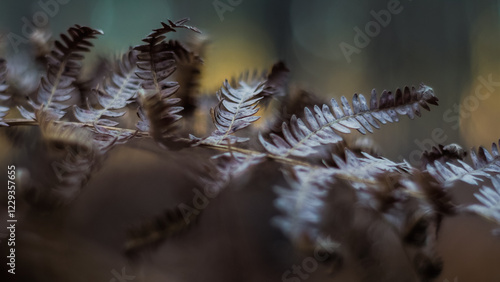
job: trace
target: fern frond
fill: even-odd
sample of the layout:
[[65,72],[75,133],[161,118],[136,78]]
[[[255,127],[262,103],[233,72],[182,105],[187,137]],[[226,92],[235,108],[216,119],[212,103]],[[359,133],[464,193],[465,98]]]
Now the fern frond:
[[178,98],[163,97],[159,92],[153,95],[148,95],[141,91],[139,93],[139,102],[140,106],[138,113],[140,119],[136,126],[140,131],[148,131],[155,141],[161,143],[171,138],[171,134],[176,128],[173,124],[183,117],[177,114],[184,108],[175,105],[181,100]]
[[293,243],[299,243],[304,237],[314,241],[321,235],[318,226],[321,220],[322,211],[325,205],[324,199],[335,181],[334,176],[334,170],[330,168],[315,168],[300,166],[294,166],[284,174],[287,181],[291,189],[280,187],[275,187],[274,190],[278,196],[275,202],[275,207],[285,215],[272,218],[272,223],[281,229],[286,236],[290,238]]
[[246,128],[261,117],[255,115],[259,109],[257,106],[259,101],[264,98],[260,94],[262,93],[265,84],[263,80],[255,79],[251,79],[248,83],[241,79],[238,87],[234,87],[226,80],[221,89],[217,92],[217,96],[219,103],[211,111],[213,122],[217,129],[210,136],[203,139],[202,142],[212,144],[230,144],[238,142],[246,142],[250,138],[239,137],[232,135],[237,131]]
[[345,161],[336,155],[332,155],[333,160],[338,168],[334,168],[334,174],[338,177],[350,181],[352,186],[357,189],[367,188],[367,184],[372,184],[377,183],[382,175],[386,174],[388,175],[392,173],[406,173],[411,170],[411,166],[407,162],[397,163],[383,157],[375,157],[365,152],[361,152],[362,157],[357,156],[347,148],[345,150]]
[[443,164],[441,162],[437,161],[432,164],[428,164],[426,167],[427,171],[440,183],[446,187],[450,187],[455,182],[459,180],[472,185],[476,185],[483,181],[481,177],[490,178],[494,174],[500,173],[500,156],[497,144],[493,142],[492,147],[491,154],[483,146],[479,147],[477,155],[473,148],[470,153],[470,157],[473,163],[472,166],[460,160],[457,160],[458,164],[456,165],[450,162]]
[[447,163],[451,161],[462,160],[466,157],[467,153],[463,148],[456,144],[449,144],[445,146],[439,144],[438,147],[434,146],[432,148],[430,151],[425,150],[422,154],[421,158],[424,168],[429,164],[439,161],[443,163]]
[[321,108],[316,104],[313,109],[314,113],[308,108],[303,109],[307,123],[293,115],[288,125],[285,121],[282,125],[283,138],[273,133],[269,134],[273,142],[268,142],[259,134],[260,142],[268,152],[285,157],[290,155],[304,157],[316,153],[315,147],[325,144],[340,142],[343,138],[336,132],[351,133],[350,129],[356,129],[361,133],[373,132],[372,127],[379,128],[377,121],[383,124],[398,121],[398,115],[406,115],[411,119],[420,115],[420,107],[429,110],[428,103],[436,105],[438,100],[434,95],[432,88],[421,84],[419,88],[413,88],[405,87],[404,90],[398,89],[395,94],[384,90],[378,100],[376,90],[372,91],[369,106],[363,94],[355,94],[352,103],[352,108],[345,97],[341,96],[341,106],[335,99],[331,99],[331,109],[324,103]]
[[135,136],[136,136],[137,132],[133,132],[126,130],[112,129],[98,125],[94,125],[94,130],[95,130],[94,134],[93,141],[97,149],[102,156],[104,154],[111,149],[114,145],[123,144]]
[[200,85],[201,69],[203,62],[202,58],[200,57],[204,50],[206,43],[200,39],[194,43],[197,50],[191,51],[178,41],[172,40],[169,43],[175,56],[177,68],[174,79],[179,83],[179,89],[175,95],[181,99],[181,105],[184,109],[184,114],[191,114],[196,106],[196,98]]
[[474,213],[478,215],[499,225],[499,228],[494,231],[496,233],[500,235],[500,177],[498,174],[496,177],[492,177],[491,180],[493,188],[491,188],[484,186],[478,191],[480,192],[473,195],[479,200],[480,204],[476,204],[467,206],[466,210]]
[[42,77],[37,96],[37,103],[32,104],[35,108],[39,108],[43,111],[51,111],[58,116],[59,119],[64,116],[69,105],[65,104],[71,97],[75,89],[73,83],[76,79],[80,71],[81,67],[80,62],[83,58],[82,52],[89,52],[89,47],[93,46],[88,40],[96,37],[96,35],[103,34],[102,31],[83,26],[76,25],[68,29],[69,38],[66,34],[61,34],[62,41],[56,41],[53,50],[48,58],[48,67],[46,75]]
[[245,174],[252,167],[264,161],[267,156],[264,154],[250,155],[237,152],[226,152],[212,157],[210,158],[215,167],[215,172],[211,173],[211,178],[206,181],[212,187],[207,187],[214,193],[219,193],[231,180]]
[[162,27],[158,29],[154,29],[152,33],[150,33],[149,37],[160,37],[167,33],[172,32],[176,32],[176,29],[182,28],[187,29],[193,31],[197,33],[201,33],[201,32],[198,28],[191,26],[185,25],[185,23],[189,21],[189,18],[185,18],[174,22],[168,19],[168,23],[161,22]]
[[100,109],[93,108],[90,104],[87,109],[83,109],[77,106],[74,107],[74,115],[80,122],[89,123],[106,126],[115,126],[119,123],[102,117],[116,118],[124,115],[127,111],[123,111],[127,104],[131,103],[140,86],[140,79],[135,75],[137,58],[137,51],[130,50],[123,55],[121,59],[117,60],[114,65],[114,69],[111,75],[106,78],[101,89],[96,90],[97,95],[97,99],[100,105]]
[[164,34],[170,32],[175,32],[177,28],[185,28],[199,32],[197,29],[184,25],[183,24],[189,19],[184,19],[174,23],[169,20],[169,24],[162,23],[163,27],[155,30],[142,40],[145,44],[133,48],[139,52],[137,56],[138,59],[137,64],[139,71],[136,73],[138,77],[144,80],[144,81],[141,85],[144,90],[160,94],[165,97],[172,95],[179,88],[178,83],[169,83],[164,81],[176,70],[174,54],[172,50],[176,49],[172,42],[164,42],[165,37]]
[[[7,69],[7,65],[5,60],[0,58],[0,102],[2,102],[6,101],[10,99],[10,95],[5,94],[5,93],[8,88],[8,86],[6,82]],[[9,125],[3,122],[3,118],[7,115],[10,109],[11,108],[0,105],[0,126],[7,126]]]
[[164,81],[175,71],[175,61],[173,53],[170,50],[169,44],[162,41],[156,37],[152,38],[149,37],[143,40],[148,44],[140,45],[133,49],[139,51],[137,64],[138,70],[135,74],[144,81],[140,84],[144,90],[154,93],[161,93],[162,96],[171,96],[179,87],[177,83],[173,82],[168,83]]
[[163,34],[170,32],[175,32],[177,28],[185,28],[197,31],[196,29],[182,24],[188,20],[184,19],[174,23],[169,20],[169,24],[162,23],[163,28],[155,30],[142,41],[147,43],[133,48],[139,52],[137,56],[138,59],[137,64],[139,70],[135,73],[142,81],[141,86],[144,91],[140,92],[139,100],[141,105],[138,114],[141,119],[137,125],[140,130],[148,130],[155,140],[161,143],[163,139],[168,138],[173,128],[171,125],[182,117],[178,114],[183,108],[174,105],[179,103],[180,99],[170,97],[179,89],[179,84],[175,82],[166,81],[176,69],[174,53],[172,50],[173,46],[169,43],[164,41],[165,36]]
[[52,163],[53,170],[57,179],[57,183],[52,186],[51,192],[64,204],[68,203],[78,195],[81,189],[89,179],[92,171],[99,159],[99,153],[94,142],[94,134],[89,130],[71,123],[56,123],[57,115],[51,112],[38,111],[36,117],[40,124],[41,133],[44,141],[48,144],[48,150],[56,149],[56,154],[59,150],[63,155],[54,154],[56,158]]

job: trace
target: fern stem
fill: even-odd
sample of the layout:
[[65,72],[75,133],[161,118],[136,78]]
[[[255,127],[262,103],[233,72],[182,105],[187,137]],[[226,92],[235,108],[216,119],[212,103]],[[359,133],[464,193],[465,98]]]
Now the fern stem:
[[[39,124],[37,121],[29,119],[22,119],[19,118],[15,119],[7,119],[3,121],[10,126],[38,126]],[[102,128],[110,130],[117,130],[115,131],[134,133],[136,137],[148,137],[150,136],[148,132],[138,131],[136,130],[123,128],[107,126],[99,126]],[[54,120],[53,122],[58,124],[62,124],[73,125],[79,127],[94,127],[96,126],[92,123],[71,122],[67,121],[58,121]]]
[[[221,144],[205,143],[201,142],[197,146],[203,147],[208,149],[212,149],[225,152],[231,152],[229,151],[237,152],[248,155],[260,155],[264,153],[258,151]],[[294,166],[297,165],[309,167],[316,167],[313,164],[306,162],[282,156],[269,153],[265,153],[267,157],[280,163]],[[18,119],[5,119],[4,122],[10,126],[40,126],[36,120],[16,118]],[[123,128],[107,126],[99,126],[101,127],[110,130],[133,133],[137,137],[146,138],[151,137],[149,132]],[[375,184],[378,182],[357,177],[351,174],[338,173],[335,177],[348,181],[361,182],[367,184]],[[65,121],[52,121],[59,124],[62,123],[82,127],[94,127],[94,124],[90,123],[73,122]],[[177,138],[176,140],[180,142],[191,143],[193,140],[186,138]]]

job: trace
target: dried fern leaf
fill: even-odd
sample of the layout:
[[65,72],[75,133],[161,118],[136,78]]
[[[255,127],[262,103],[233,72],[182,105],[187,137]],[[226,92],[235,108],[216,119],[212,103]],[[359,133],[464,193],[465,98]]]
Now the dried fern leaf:
[[97,125],[94,126],[95,131],[94,134],[93,141],[98,150],[101,155],[105,154],[108,151],[115,145],[124,144],[129,140],[135,136],[137,132],[134,133],[127,130],[112,129],[104,127]]
[[46,75],[42,77],[37,96],[37,102],[32,104],[32,106],[43,111],[50,111],[57,115],[59,119],[64,116],[69,105],[65,103],[71,98],[76,88],[73,84],[79,74],[81,67],[80,61],[84,58],[81,53],[89,51],[89,47],[93,46],[88,39],[95,39],[96,35],[103,34],[102,31],[83,26],[76,25],[68,29],[69,36],[61,34],[62,41],[56,41],[53,49],[48,59],[48,67]]
[[189,18],[185,18],[174,22],[168,19],[168,23],[161,22],[162,27],[158,29],[152,30],[154,31],[147,36],[150,37],[154,37],[158,38],[169,32],[176,32],[176,29],[183,28],[183,29],[187,29],[193,31],[197,33],[201,33],[201,32],[198,28],[191,26],[185,25],[185,23],[189,21]]
[[89,130],[71,123],[60,123],[56,122],[58,116],[50,112],[38,111],[36,117],[40,124],[41,133],[44,141],[48,144],[48,149],[53,150],[55,159],[52,163],[52,167],[58,182],[52,186],[51,192],[55,194],[62,204],[67,204],[78,196],[81,189],[89,179],[93,169],[100,158],[99,152],[96,147],[94,141],[94,134]]
[[[497,175],[496,177],[492,177],[491,180],[493,188],[488,187],[484,186],[479,190],[479,193],[474,193],[475,197],[479,200],[480,204],[469,205],[465,209],[478,215],[499,225],[500,225],[500,176]],[[494,230],[494,234],[500,235],[500,228]]]
[[356,189],[362,189],[367,188],[380,180],[380,176],[393,173],[406,173],[411,170],[411,166],[407,162],[400,163],[396,163],[388,159],[381,157],[375,157],[365,152],[360,152],[363,157],[359,157],[346,147],[345,152],[345,161],[337,155],[332,155],[333,160],[337,167],[333,170],[335,175],[340,178],[350,181],[352,186]]
[[96,109],[89,104],[87,110],[77,106],[74,107],[74,115],[80,122],[106,126],[115,126],[119,123],[108,118],[115,118],[123,116],[126,112],[124,109],[132,101],[140,87],[140,79],[135,75],[137,58],[137,51],[130,50],[115,62],[112,73],[105,79],[102,87],[96,90],[97,98],[100,108]]
[[211,160],[214,165],[215,172],[211,173],[211,179],[207,179],[205,183],[209,183],[210,187],[206,187],[213,193],[218,193],[227,186],[227,185],[232,179],[237,178],[247,173],[250,168],[265,161],[266,155],[264,154],[249,155],[237,152],[227,152],[211,157]]
[[439,144],[438,147],[434,146],[432,148],[430,151],[425,150],[422,154],[421,158],[424,168],[429,164],[439,161],[442,163],[446,163],[458,160],[462,160],[466,157],[467,153],[463,148],[458,145],[453,143],[454,144],[449,144],[445,146]]
[[335,99],[331,99],[331,110],[325,103],[321,106],[315,105],[312,112],[307,106],[304,110],[304,120],[293,115],[288,125],[285,121],[282,125],[283,138],[271,132],[272,143],[267,141],[259,134],[261,143],[267,151],[273,154],[285,157],[290,155],[304,157],[316,153],[315,147],[325,144],[340,142],[343,138],[336,132],[345,133],[351,133],[350,129],[356,129],[361,133],[373,132],[373,128],[379,128],[377,121],[383,124],[398,121],[398,115],[406,115],[412,119],[416,116],[420,116],[420,107],[429,110],[428,103],[436,105],[438,100],[434,95],[432,88],[421,84],[419,88],[413,88],[405,87],[404,90],[398,89],[395,94],[384,90],[378,100],[377,93],[373,89],[369,105],[362,94],[354,94],[351,108],[345,96],[341,97],[340,106]]
[[483,147],[479,147],[477,154],[473,148],[470,152],[470,157],[473,164],[472,166],[460,160],[456,160],[458,164],[454,164],[450,162],[444,164],[438,161],[427,165],[426,168],[430,175],[432,175],[438,182],[446,187],[452,186],[454,182],[459,180],[472,185],[476,185],[483,180],[481,177],[490,178],[495,174],[500,173],[500,156],[497,144],[493,142],[491,153]]
[[168,140],[173,129],[172,124],[182,117],[178,114],[183,108],[175,105],[179,103],[180,99],[170,97],[179,89],[179,83],[166,80],[176,69],[176,64],[174,54],[171,44],[164,41],[165,36],[163,34],[170,32],[175,32],[177,28],[185,28],[196,31],[198,30],[182,24],[188,20],[185,19],[174,23],[169,20],[169,24],[162,23],[163,27],[155,30],[144,39],[145,44],[136,47],[133,49],[139,52],[137,56],[138,59],[137,64],[139,70],[135,73],[142,81],[141,85],[142,89],[139,99],[141,107],[138,111],[138,114],[141,119],[137,125],[138,129],[144,131],[149,131],[152,136],[156,141],[161,143]]
[[[6,82],[7,69],[7,65],[5,60],[0,58],[0,102],[2,103],[10,99],[10,95],[6,95],[6,91],[8,88],[8,86]],[[0,126],[7,126],[9,125],[4,122],[3,123],[3,118],[7,115],[10,109],[11,108],[0,105]]]
[[217,96],[219,103],[211,110],[213,122],[217,129],[209,136],[202,140],[203,143],[214,144],[230,144],[238,142],[247,142],[249,138],[234,136],[233,134],[237,131],[246,128],[261,117],[255,115],[259,109],[257,106],[259,101],[264,98],[260,94],[262,93],[265,84],[263,80],[254,78],[247,82],[242,79],[239,82],[237,87],[233,87],[226,79],[221,89],[217,92]]
[[325,205],[324,199],[335,182],[334,176],[335,172],[330,168],[314,168],[302,166],[295,166],[283,174],[291,188],[275,187],[274,190],[279,197],[275,200],[275,207],[283,213],[283,215],[272,218],[272,223],[283,231],[284,234],[290,238],[292,242],[299,245],[304,238],[309,238],[310,241],[314,241],[321,235],[318,226],[321,220],[322,211]]
[[140,106],[138,113],[140,120],[137,124],[137,128],[140,130],[149,132],[155,141],[162,143],[171,139],[171,134],[176,128],[174,125],[175,122],[182,118],[182,116],[177,114],[184,108],[175,105],[181,100],[177,98],[162,97],[160,93],[153,95],[148,95],[141,91],[139,93],[139,102]]
[[189,114],[195,109],[196,103],[196,97],[199,91],[201,74],[201,69],[203,62],[200,56],[203,51],[205,43],[202,41],[193,43],[197,49],[196,51],[192,51],[176,40],[170,40],[169,42],[176,61],[177,69],[174,75],[174,79],[179,83],[179,89],[176,94],[177,97],[181,99],[180,106],[184,107],[184,115]]

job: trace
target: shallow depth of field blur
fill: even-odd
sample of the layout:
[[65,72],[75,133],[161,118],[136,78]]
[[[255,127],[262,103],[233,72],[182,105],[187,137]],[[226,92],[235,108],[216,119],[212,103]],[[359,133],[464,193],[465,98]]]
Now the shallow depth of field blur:
[[[225,79],[248,69],[268,69],[278,59],[284,60],[291,70],[293,83],[326,97],[350,96],[355,92],[367,94],[373,88],[384,90],[423,82],[433,87],[440,100],[440,108],[424,116],[422,121],[410,124],[407,119],[375,136],[389,157],[406,157],[426,139],[447,143],[458,142],[467,146],[490,143],[499,137],[490,129],[500,117],[500,106],[499,84],[477,95],[476,90],[483,80],[500,81],[499,47],[500,41],[500,2],[496,1],[399,1],[398,14],[392,14],[390,21],[379,29],[371,28],[375,34],[366,45],[347,59],[339,46],[343,42],[357,48],[354,42],[356,26],[363,31],[374,18],[372,14],[387,9],[389,1],[211,1],[178,1],[156,0],[137,1],[97,0],[85,1],[69,0],[67,4],[60,4],[57,12],[50,15],[48,27],[57,35],[76,23],[103,30],[105,34],[96,41],[96,47],[88,57],[115,54],[140,43],[140,39],[163,20],[191,17],[191,24],[201,29],[212,41],[205,58],[205,69],[202,86],[206,92],[215,92]],[[23,37],[24,18],[31,21],[36,13],[43,10],[37,1],[21,1],[5,0],[0,3],[0,30],[3,52],[13,52],[12,44],[6,36],[10,32]],[[437,128],[443,129],[445,137],[433,138],[432,131]],[[398,143],[389,140],[397,134]],[[461,119],[458,109],[462,105]]]
[[[417,85],[422,82],[432,87],[441,104],[414,121],[402,116],[399,123],[383,127],[372,135],[386,157],[396,160],[416,160],[422,150],[438,143],[458,143],[467,148],[482,145],[487,147],[500,137],[499,123],[500,117],[500,1],[432,0],[413,1],[401,0],[399,6],[400,12],[392,15],[386,26],[380,26],[362,47],[356,47],[355,39],[357,27],[364,32],[378,11],[388,9],[389,0],[366,1],[292,0],[286,1],[242,0],[194,1],[153,0],[135,1],[103,0],[66,0],[49,18],[48,28],[53,32],[55,38],[74,24],[86,25],[103,31],[104,35],[93,41],[96,47],[87,56],[85,63],[92,64],[100,56],[110,56],[127,50],[129,46],[138,45],[151,29],[159,27],[161,21],[190,17],[189,24],[198,27],[211,41],[205,56],[201,92],[215,93],[224,80],[250,69],[268,70],[276,60],[284,60],[291,72],[291,84],[311,91],[324,97],[351,97],[355,93],[369,94],[372,88],[393,90],[406,85]],[[499,244],[487,235],[488,226],[470,218],[454,220],[444,227],[443,236],[452,239],[441,242],[440,250],[447,264],[441,277],[450,281],[492,281],[487,274],[481,272],[480,268],[498,265],[499,256],[486,252],[491,248],[498,248]],[[146,166],[151,167],[143,181],[136,181],[136,188],[154,192],[142,187],[154,185],[159,187],[169,180],[164,177],[155,182],[154,176],[162,173],[161,167],[169,160],[160,160],[149,152],[145,155],[137,150],[122,149],[115,150],[108,163],[91,184],[100,185],[126,185],[112,176],[124,177]],[[23,44],[14,47],[8,36],[10,32],[23,37],[25,20],[31,21],[36,13],[42,10],[39,1],[17,0],[1,0],[0,5],[0,55],[15,58],[15,48],[23,49]],[[73,215],[76,221],[106,225],[97,213],[85,218],[88,211],[82,208]],[[116,200],[109,192],[103,192],[106,198],[98,199],[100,194],[96,192],[82,197],[94,197],[101,208],[108,202]],[[166,207],[177,205],[176,200],[157,200],[156,209],[160,213],[162,204]],[[359,50],[348,57],[342,52],[341,44],[349,44]],[[220,2],[230,8],[222,12],[214,7]],[[105,272],[111,280],[110,270],[105,267],[95,272]],[[124,171],[120,169],[120,164],[134,163]],[[118,245],[111,236],[101,240]],[[3,144],[0,153],[5,153],[10,149]],[[470,197],[471,191],[457,194]],[[481,280],[474,275],[486,275]],[[474,233],[475,228],[483,231]]]

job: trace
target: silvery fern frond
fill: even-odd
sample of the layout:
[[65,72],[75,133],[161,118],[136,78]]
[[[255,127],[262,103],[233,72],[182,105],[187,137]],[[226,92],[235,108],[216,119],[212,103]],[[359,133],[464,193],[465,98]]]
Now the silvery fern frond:
[[213,156],[211,160],[215,167],[215,171],[211,175],[212,179],[208,179],[207,182],[211,187],[207,188],[214,193],[219,193],[231,180],[245,174],[252,167],[264,161],[266,157],[265,153],[253,155],[244,154],[237,152],[225,152],[225,153]]
[[[7,69],[7,65],[5,60],[0,58],[0,102],[3,102],[10,99],[10,95],[5,94],[6,90],[8,89],[8,85],[6,81]],[[0,105],[0,126],[7,126],[9,125],[2,121],[4,117],[8,114],[8,113],[10,109],[11,108]]]
[[446,187],[452,186],[455,182],[459,180],[472,185],[476,185],[483,181],[481,177],[490,178],[494,174],[500,173],[500,156],[497,144],[493,143],[492,145],[491,154],[488,150],[481,146],[476,153],[474,149],[470,151],[470,157],[473,164],[472,166],[464,162],[459,159],[457,160],[458,164],[456,165],[450,162],[444,163],[436,161],[432,164],[428,164],[426,167],[427,171],[441,184]]
[[[488,187],[484,186],[478,191],[480,192],[473,195],[479,200],[480,204],[476,204],[467,206],[465,210],[472,212],[493,222],[494,222],[500,226],[500,176],[496,175],[498,176],[491,178],[493,188]],[[494,230],[494,234],[500,235],[500,228]]]
[[[90,51],[89,47],[93,46],[89,39],[93,39],[104,32],[83,26],[76,25],[68,29],[69,36],[61,33],[61,40],[56,41],[53,49],[47,59],[48,63],[47,73],[41,80],[36,101],[30,103],[34,108],[44,111],[50,111],[58,119],[62,118],[66,113],[67,108],[70,106],[66,102],[72,98],[76,89],[73,84],[79,74],[81,69],[81,65],[80,61],[84,58],[81,53]],[[25,112],[28,112],[23,108],[20,113],[26,118],[31,118],[34,116]]]
[[367,188],[366,183],[376,183],[381,175],[391,173],[404,173],[410,171],[411,167],[407,162],[397,163],[383,157],[375,157],[365,152],[361,152],[363,157],[357,156],[347,148],[345,150],[345,161],[337,155],[332,155],[333,160],[338,168],[334,168],[335,173],[338,177],[350,181],[352,186],[357,189]]
[[266,150],[270,153],[285,157],[290,155],[304,157],[317,153],[315,147],[325,144],[337,143],[343,139],[337,132],[344,133],[351,133],[350,129],[355,129],[364,134],[373,132],[373,128],[379,128],[378,122],[385,124],[399,121],[398,115],[406,115],[411,119],[421,115],[420,107],[430,111],[428,104],[437,105],[438,98],[434,96],[433,89],[422,84],[417,88],[404,87],[404,90],[397,89],[395,94],[384,90],[378,100],[376,90],[372,91],[369,105],[363,94],[354,94],[351,107],[346,98],[342,96],[340,105],[335,99],[331,98],[331,108],[325,104],[321,106],[315,105],[312,112],[307,106],[304,110],[305,121],[293,115],[289,123],[283,122],[282,127],[283,138],[271,132],[272,143],[267,141],[259,134],[259,139]]
[[140,79],[135,75],[137,58],[137,51],[130,50],[114,62],[113,73],[106,77],[101,88],[95,91],[100,108],[94,108],[90,104],[86,110],[75,105],[74,110],[74,115],[80,122],[106,126],[116,126],[118,122],[108,119],[122,116],[127,112],[123,110],[127,104],[132,102],[140,87]]
[[52,112],[37,111],[36,119],[39,120],[42,137],[47,145],[49,150],[60,148],[64,148],[64,154],[60,155],[52,161],[52,167],[57,181],[53,184],[49,193],[52,193],[59,202],[54,205],[66,205],[78,196],[82,187],[86,184],[97,164],[101,161],[106,150],[114,140],[104,139],[94,132],[86,128],[70,123],[59,123],[55,119]]
[[291,188],[275,187],[274,190],[278,196],[274,203],[277,209],[281,211],[283,215],[272,218],[272,223],[281,229],[286,236],[290,238],[292,242],[297,243],[306,237],[314,241],[321,235],[318,225],[320,224],[322,211],[325,205],[325,198],[329,190],[335,182],[334,176],[335,172],[332,168],[315,168],[303,166],[294,166],[283,174]]
[[211,110],[213,122],[217,129],[209,136],[201,140],[203,143],[216,144],[224,144],[240,142],[246,142],[250,138],[234,136],[233,134],[237,131],[246,128],[261,117],[255,115],[259,109],[257,106],[259,101],[264,97],[259,94],[264,90],[265,79],[252,79],[247,82],[242,79],[237,87],[234,87],[226,80],[221,88],[217,93],[217,97],[220,102]]

